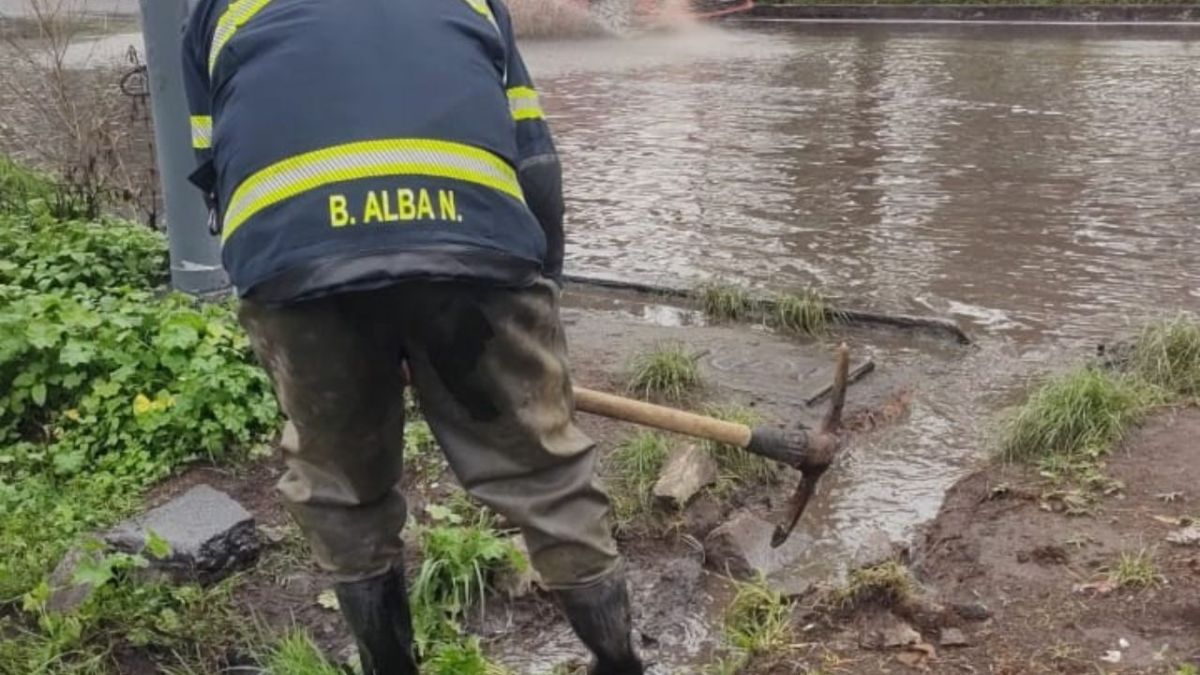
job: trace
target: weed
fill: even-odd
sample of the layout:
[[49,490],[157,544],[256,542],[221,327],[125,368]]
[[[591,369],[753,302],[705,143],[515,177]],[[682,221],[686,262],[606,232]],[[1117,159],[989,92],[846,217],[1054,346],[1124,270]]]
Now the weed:
[[512,543],[501,537],[486,522],[468,525],[445,525],[426,528],[422,533],[421,546],[424,556],[421,566],[413,581],[410,594],[419,642],[424,652],[441,636],[457,633],[457,621],[477,602],[483,612],[482,602],[489,589],[494,574],[506,567],[522,567],[528,563]]
[[[706,452],[717,462],[720,474],[717,491],[725,493],[741,485],[767,485],[779,482],[781,475],[780,466],[768,459],[748,452],[741,448],[712,441],[705,441],[703,446]],[[762,417],[755,410],[735,404],[710,408],[707,413],[715,418],[754,427],[762,421]]]
[[659,397],[671,401],[681,401],[703,385],[697,359],[684,344],[676,342],[666,342],[656,346],[649,351],[638,355],[632,361],[632,371],[628,386],[629,390],[645,398]]
[[477,637],[464,640],[438,644],[433,648],[429,657],[422,665],[423,671],[435,675],[512,675],[508,669],[490,662],[485,658]]
[[857,569],[851,572],[846,585],[834,591],[832,598],[835,604],[844,609],[870,604],[889,606],[904,602],[913,595],[915,583],[908,568],[898,561],[892,560],[877,565]]
[[760,313],[759,304],[747,289],[719,281],[703,284],[694,292],[706,316],[719,321],[737,321],[757,318]]
[[781,594],[772,590],[763,580],[753,582],[738,583],[735,596],[726,610],[724,618],[724,634],[726,641],[736,654],[752,656],[777,652],[788,647],[791,630],[790,619],[791,603]]
[[1145,327],[1135,342],[1130,365],[1132,372],[1152,384],[1162,388],[1175,395],[1194,397],[1200,394],[1200,319],[1190,313],[1181,313],[1173,318],[1153,323]]
[[325,660],[319,649],[305,632],[297,630],[285,636],[273,647],[265,660],[266,672],[279,675],[341,675],[342,671]]
[[1158,586],[1164,581],[1154,562],[1154,550],[1142,549],[1134,552],[1122,552],[1116,563],[1108,572],[1110,583],[1119,588],[1139,589]]
[[1138,422],[1155,399],[1144,385],[1132,379],[1093,367],[1080,367],[1053,378],[1040,385],[1020,408],[1004,422],[1000,452],[1005,461],[1036,462],[1055,457],[1060,458],[1094,460],[1109,451],[1130,426]]
[[670,443],[663,435],[644,431],[625,441],[615,449],[609,457],[608,464],[610,468],[616,519],[619,523],[626,523],[651,510],[653,505],[652,489],[670,452]]
[[421,419],[409,419],[405,426],[404,434],[405,442],[405,456],[406,466],[415,470],[415,474],[426,480],[435,479],[443,473],[446,467],[445,459],[427,422]]
[[1174,675],[1200,675],[1200,668],[1193,664],[1181,664],[1174,670]]
[[836,318],[823,297],[814,291],[806,290],[799,293],[778,296],[771,311],[767,316],[767,323],[776,328],[805,335],[820,335],[826,332],[831,322]]
[[0,619],[0,631],[7,636],[0,643],[0,673],[11,675],[34,673],[68,673],[75,675],[110,672],[107,656],[111,649],[120,645],[164,653],[175,653],[180,663],[176,671],[213,672],[211,667],[229,648],[242,648],[251,643],[251,627],[234,608],[232,597],[238,580],[230,579],[209,589],[138,582],[127,573],[140,565],[136,556],[118,554],[97,559],[90,569],[82,570],[85,577],[99,582],[83,605],[72,613],[60,614],[45,611],[51,590],[44,582],[25,595],[22,603],[27,616],[35,620],[36,630],[17,622],[16,617]]

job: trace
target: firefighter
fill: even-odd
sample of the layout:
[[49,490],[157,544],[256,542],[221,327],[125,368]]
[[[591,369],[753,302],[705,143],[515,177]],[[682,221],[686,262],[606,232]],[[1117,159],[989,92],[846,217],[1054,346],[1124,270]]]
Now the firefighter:
[[384,675],[417,673],[399,537],[408,512],[398,484],[401,479],[407,369],[418,401],[457,478],[470,494],[520,527],[536,568],[593,656],[593,674],[643,673],[631,640],[630,604],[621,560],[608,525],[609,500],[596,483],[594,443],[575,427],[566,349],[558,308],[564,237],[560,163],[532,82],[516,47],[509,13],[500,0],[196,0],[184,31],[183,62],[198,167],[190,177],[211,206],[210,226],[221,239],[223,263],[240,297],[239,317],[289,419],[281,444],[288,469],[277,487],[322,567],[335,574],[341,611],[357,641],[365,672]]

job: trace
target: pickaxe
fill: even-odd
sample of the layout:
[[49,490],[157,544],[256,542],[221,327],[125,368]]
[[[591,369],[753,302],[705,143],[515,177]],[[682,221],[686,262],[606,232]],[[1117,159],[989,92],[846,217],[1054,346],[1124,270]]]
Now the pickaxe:
[[781,546],[791,534],[815,490],[817,481],[833,461],[840,446],[840,433],[849,371],[849,350],[843,343],[838,350],[834,382],[830,396],[830,406],[818,430],[812,431],[802,428],[784,429],[762,426],[752,427],[579,387],[573,388],[577,410],[610,418],[734,446],[788,465],[800,470],[802,477],[791,500],[788,518],[783,525],[777,525],[771,543],[773,547]]

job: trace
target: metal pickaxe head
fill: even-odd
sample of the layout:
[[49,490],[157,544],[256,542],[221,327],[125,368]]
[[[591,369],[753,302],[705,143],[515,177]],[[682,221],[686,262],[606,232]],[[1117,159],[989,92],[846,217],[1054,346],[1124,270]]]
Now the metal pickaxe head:
[[789,465],[801,471],[802,477],[791,500],[788,518],[783,525],[777,525],[771,541],[772,547],[778,547],[787,541],[815,491],[818,480],[834,460],[842,444],[841,432],[849,369],[849,350],[843,343],[839,348],[829,409],[818,430],[799,429],[787,430],[760,427],[754,430],[747,450]]

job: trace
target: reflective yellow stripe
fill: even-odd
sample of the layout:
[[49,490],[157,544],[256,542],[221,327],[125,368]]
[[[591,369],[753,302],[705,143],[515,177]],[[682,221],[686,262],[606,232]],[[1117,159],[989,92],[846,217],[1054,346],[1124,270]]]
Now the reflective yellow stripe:
[[510,109],[514,120],[519,121],[527,120],[544,119],[544,113],[540,105],[537,92],[531,87],[520,86],[507,89],[507,93]]
[[385,139],[350,143],[313,151],[278,162],[252,175],[238,186],[225,213],[222,239],[226,240],[247,220],[263,209],[316,188],[343,181],[399,175],[413,175],[452,179],[489,187],[523,202],[524,198],[514,169],[502,159],[485,150],[453,142],[424,139]]
[[502,34],[494,15],[487,0],[464,0],[472,9],[487,19],[498,33]]
[[232,0],[225,11],[218,20],[213,36],[209,54],[208,67],[210,78],[215,70],[217,59],[221,51],[239,28],[243,25],[268,4],[269,0]]
[[212,120],[211,116],[190,116],[192,146],[195,149],[206,149],[211,147],[212,125]]

